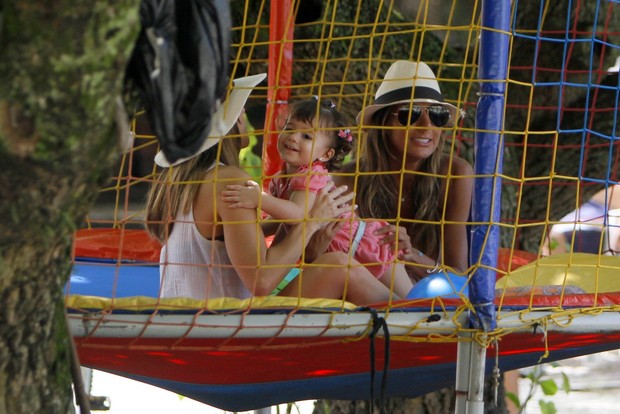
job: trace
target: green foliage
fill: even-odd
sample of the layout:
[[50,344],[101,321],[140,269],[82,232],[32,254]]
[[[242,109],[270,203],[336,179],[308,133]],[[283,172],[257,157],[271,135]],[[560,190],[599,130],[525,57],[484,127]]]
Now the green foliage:
[[300,413],[301,413],[300,407],[294,402],[286,404],[286,408],[284,413],[281,413],[280,406],[276,406],[276,413],[279,414],[293,414],[293,409],[295,409],[295,413],[299,414]]
[[[391,62],[398,59],[420,60],[428,62],[442,79],[442,92],[453,101],[462,100],[461,77],[471,77],[470,73],[463,73],[471,70],[470,65],[451,64],[465,62],[464,51],[445,47],[439,31],[421,30],[424,22],[407,19],[393,7],[393,3],[376,0],[361,0],[357,2],[326,2],[320,20],[297,24],[294,29],[292,96],[320,95],[335,100],[339,108],[353,120],[366,100],[370,98]],[[240,47],[236,57],[237,73],[246,70],[246,59],[251,59],[251,72],[256,73],[267,70],[269,4],[258,2],[245,3],[241,0],[232,0],[231,12],[234,29],[232,35],[234,45],[243,45],[251,40],[255,42],[252,47]]]
[[558,412],[557,411],[553,402],[550,402],[541,400],[540,399],[539,404],[541,410],[541,414],[555,414]]
[[551,379],[547,379],[545,380],[541,380],[539,383],[541,389],[545,395],[550,396],[555,395],[558,390],[558,387],[555,381]]
[[[126,59],[130,53],[139,28],[138,6],[135,2],[111,5],[105,2],[80,2],[58,2],[48,7],[26,7],[22,5],[7,6],[5,20],[7,24],[0,37],[13,47],[0,49],[3,57],[0,67],[0,79],[12,79],[0,88],[0,99],[19,109],[21,117],[26,120],[38,139],[30,156],[37,162],[50,166],[54,169],[73,168],[72,162],[81,163],[83,158],[104,158],[98,143],[102,140],[106,141],[108,153],[113,153],[114,143],[107,126],[114,121],[115,99],[120,93]],[[46,20],[45,24],[32,23]]]
[[553,238],[549,243],[550,250],[552,251],[558,248],[559,246],[559,241],[558,243],[557,239]]
[[[556,394],[560,388],[555,379],[549,377],[544,370],[542,365],[537,365],[524,377],[531,382],[529,392],[524,400],[521,402],[516,394],[508,392],[506,394],[507,398],[511,400],[519,410],[519,413],[524,412],[526,406],[530,402],[539,387],[545,396],[552,396]],[[555,405],[552,401],[541,400],[538,402],[542,414],[553,414],[557,413]],[[561,389],[567,393],[571,390],[568,376],[562,372],[561,375]],[[555,368],[559,366],[557,363],[550,363],[549,365]]]
[[522,406],[520,401],[518,397],[515,393],[510,392],[506,392],[506,396],[515,406],[519,408]]
[[563,372],[561,373],[562,379],[562,389],[565,393],[569,393],[571,388],[570,387],[569,377]]
[[[507,104],[510,108],[505,119],[505,131],[511,131],[504,137],[510,145],[506,150],[513,154],[504,158],[503,173],[511,177],[540,177],[555,176],[552,180],[541,179],[539,185],[527,185],[522,188],[518,221],[534,224],[545,216],[555,221],[574,209],[576,193],[570,180],[564,182],[562,176],[583,177],[603,180],[608,179],[607,166],[614,163],[617,156],[608,146],[601,145],[606,139],[599,138],[603,132],[610,135],[614,124],[613,108],[602,109],[618,99],[613,88],[598,90],[594,102],[586,84],[600,82],[594,74],[611,66],[617,56],[606,47],[596,47],[599,38],[604,37],[609,44],[617,45],[620,40],[616,31],[605,28],[620,27],[620,14],[612,8],[599,7],[597,2],[576,3],[564,0],[547,3],[546,18],[540,20],[540,2],[520,2],[514,14],[514,29],[521,33],[538,28],[548,36],[560,40],[567,25],[573,25],[581,33],[591,33],[596,40],[592,42],[575,42],[570,44],[570,58],[560,55],[557,41],[534,42],[527,36],[513,36],[510,77],[513,82],[507,89]],[[525,139],[552,142],[555,129],[557,112],[544,110],[530,110],[530,108],[556,108],[560,99],[563,112],[572,114],[561,118],[561,135],[557,138],[564,148],[538,148],[525,151],[521,145]],[[519,231],[521,249],[537,252],[545,225],[529,225]],[[591,121],[581,108],[596,106],[596,121],[591,124],[596,128],[585,155],[581,146],[582,134],[566,132],[580,129]],[[516,216],[516,205],[506,202],[502,204],[502,215],[513,220]],[[585,201],[601,187],[586,185],[579,190]],[[531,90],[518,85],[519,81],[529,82],[535,77],[536,81]],[[539,134],[545,131],[551,131],[551,135]],[[546,68],[543,73],[536,68]]]

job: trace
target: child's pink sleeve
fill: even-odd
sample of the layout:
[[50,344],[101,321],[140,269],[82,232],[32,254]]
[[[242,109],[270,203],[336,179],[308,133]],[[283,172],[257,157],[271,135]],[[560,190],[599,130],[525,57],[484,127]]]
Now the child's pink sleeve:
[[305,191],[307,190],[311,192],[316,193],[324,187],[331,180],[326,169],[320,165],[316,165],[312,167],[312,171],[308,174],[307,170],[298,172],[299,175],[290,178],[290,188],[291,192],[300,191]]

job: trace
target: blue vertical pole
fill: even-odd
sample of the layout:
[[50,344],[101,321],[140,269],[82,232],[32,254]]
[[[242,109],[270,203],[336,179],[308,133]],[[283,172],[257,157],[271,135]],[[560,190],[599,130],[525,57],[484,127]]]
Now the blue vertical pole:
[[[482,0],[482,28],[481,32],[478,77],[481,83],[476,115],[475,154],[475,174],[480,177],[475,179],[472,213],[473,224],[470,258],[471,263],[485,265],[474,272],[469,287],[469,296],[474,309],[469,316],[470,323],[473,328],[489,332],[496,327],[496,312],[494,303],[496,274],[492,269],[496,267],[499,242],[499,227],[501,204],[501,180],[499,175],[502,171],[503,153],[503,119],[505,100],[505,89],[508,67],[510,11],[511,0]],[[473,341],[470,334],[465,334],[466,340],[458,343],[457,372],[456,384],[457,396],[455,407],[455,414],[484,414],[484,378],[486,358],[486,349],[482,344]]]
[[471,263],[479,263],[489,268],[479,267],[473,275],[470,286],[470,298],[475,310],[470,316],[470,321],[473,327],[487,331],[493,330],[496,324],[494,303],[496,274],[492,268],[496,268],[499,243],[499,228],[501,201],[501,179],[498,175],[502,173],[503,151],[503,120],[509,49],[510,12],[511,0],[482,0],[482,28],[481,32],[478,77],[481,83],[476,115],[475,154],[475,174],[484,176],[475,180],[472,213],[474,224],[472,232]]

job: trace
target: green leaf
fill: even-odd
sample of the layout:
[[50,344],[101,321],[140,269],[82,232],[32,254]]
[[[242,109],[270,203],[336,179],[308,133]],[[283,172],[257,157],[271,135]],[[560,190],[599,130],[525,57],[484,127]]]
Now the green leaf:
[[569,393],[571,389],[570,387],[570,383],[569,378],[566,374],[562,372],[562,389],[567,393]]
[[550,242],[550,248],[551,250],[555,250],[559,245],[559,241],[558,243],[557,239],[553,238]]
[[558,387],[554,380],[550,379],[546,379],[548,380],[544,380],[540,381],[540,385],[542,390],[545,395],[550,396],[555,395],[558,390]]
[[506,397],[511,401],[512,401],[517,408],[521,408],[522,407],[518,397],[515,393],[510,392],[506,392]]
[[539,400],[539,405],[541,410],[541,414],[557,414],[557,411],[553,402],[546,401],[542,400]]

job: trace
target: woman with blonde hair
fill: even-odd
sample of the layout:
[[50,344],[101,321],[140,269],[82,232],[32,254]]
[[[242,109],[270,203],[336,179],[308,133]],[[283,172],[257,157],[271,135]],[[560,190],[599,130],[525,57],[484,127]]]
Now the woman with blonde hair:
[[163,169],[151,187],[147,202],[147,230],[163,244],[160,259],[161,296],[203,299],[222,297],[246,298],[252,296],[278,295],[331,298],[342,298],[356,304],[365,304],[386,301],[392,297],[391,292],[361,266],[349,267],[348,255],[341,253],[326,253],[317,258],[311,265],[292,272],[309,239],[332,219],[352,210],[349,203],[353,195],[342,195],[346,188],[328,185],[317,194],[317,201],[302,224],[293,225],[287,235],[276,245],[267,247],[263,232],[257,222],[260,212],[255,209],[230,209],[220,196],[228,185],[245,183],[251,177],[238,167],[238,144],[230,137],[221,139],[238,121],[252,89],[264,79],[265,74],[237,79],[226,101],[215,114],[210,134],[197,154],[170,164],[161,151],[154,160]]

